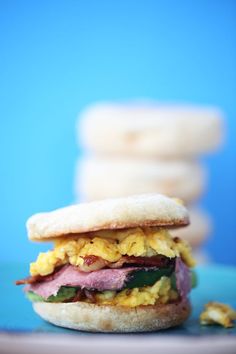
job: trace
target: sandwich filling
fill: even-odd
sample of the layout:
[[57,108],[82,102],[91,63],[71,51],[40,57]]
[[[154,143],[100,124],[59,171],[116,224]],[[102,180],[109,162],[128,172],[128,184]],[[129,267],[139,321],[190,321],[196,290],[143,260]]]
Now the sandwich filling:
[[54,241],[54,249],[44,253],[40,253],[36,261],[30,264],[30,277],[17,282],[17,284],[27,284],[25,290],[29,299],[33,301],[62,302],[84,301],[101,305],[116,305],[132,307],[143,305],[163,304],[179,300],[187,295],[191,289],[192,277],[190,269],[195,263],[192,257],[190,246],[184,241],[176,237],[172,238],[168,230],[154,227],[147,228],[133,228],[122,230],[113,230],[99,231],[70,236],[60,237]]

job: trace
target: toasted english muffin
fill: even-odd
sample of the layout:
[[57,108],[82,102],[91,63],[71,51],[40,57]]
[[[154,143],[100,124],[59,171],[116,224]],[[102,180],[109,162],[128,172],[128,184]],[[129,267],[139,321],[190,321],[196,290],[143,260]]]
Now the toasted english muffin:
[[143,194],[124,198],[108,199],[93,202],[76,204],[49,212],[36,214],[31,217],[27,222],[28,237],[32,240],[46,241],[53,238],[64,237],[67,235],[76,234],[109,229],[115,230],[116,229],[130,228],[140,226],[178,227],[186,225],[189,223],[188,213],[186,209],[179,200],[167,197],[160,194]]
[[141,332],[154,331],[171,327],[176,326],[182,323],[189,317],[191,309],[190,303],[186,298],[178,303],[174,303],[158,305],[141,306],[134,308],[130,308],[115,306],[101,306],[94,304],[90,304],[82,302],[68,303],[57,303],[35,302],[33,305],[35,312],[48,322],[63,327],[79,330],[93,332],[116,332],[120,333],[131,332]]
[[80,114],[78,127],[79,143],[82,141],[82,145],[92,152],[97,153],[110,154],[108,153],[124,154],[132,156],[177,157],[187,157],[207,153],[214,151],[221,145],[223,138],[223,126],[222,122],[223,114],[217,108],[196,106],[192,105],[160,104],[153,102],[142,103],[137,101],[125,104],[111,103],[101,103],[93,105],[89,107]]
[[75,180],[75,188],[77,199],[80,200],[88,201],[114,197],[123,197],[135,194],[146,193],[159,193],[180,198],[186,203],[196,201],[202,194],[205,188],[207,178],[205,168],[199,162],[188,160],[177,160],[145,159],[134,159],[123,157],[86,156],[77,163],[77,168]]

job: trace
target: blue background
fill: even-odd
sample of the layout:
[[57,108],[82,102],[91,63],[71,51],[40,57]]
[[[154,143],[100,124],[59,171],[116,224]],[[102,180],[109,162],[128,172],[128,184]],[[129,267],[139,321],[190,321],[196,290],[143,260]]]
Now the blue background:
[[73,177],[76,158],[80,152],[76,144],[75,123],[78,112],[86,105],[94,101],[148,97],[155,99],[218,105],[225,111],[227,122],[227,141],[220,153],[205,159],[211,174],[209,190],[202,204],[211,211],[215,221],[215,233],[207,246],[217,262],[236,264],[236,217],[235,212],[236,184],[236,163],[235,159],[236,143],[236,1],[190,0],[171,1],[131,0],[107,1],[76,0],[52,1],[0,0],[0,142],[1,164],[0,182],[1,210],[1,260],[29,261],[35,258],[40,247],[27,241],[24,223],[31,214],[65,205],[73,201]]

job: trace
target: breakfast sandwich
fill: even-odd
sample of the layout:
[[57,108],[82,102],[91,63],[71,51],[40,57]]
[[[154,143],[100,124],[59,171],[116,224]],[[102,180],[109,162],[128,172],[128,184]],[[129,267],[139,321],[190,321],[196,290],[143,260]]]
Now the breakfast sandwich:
[[188,295],[194,282],[191,268],[195,263],[188,244],[177,236],[172,237],[168,229],[186,226],[189,222],[187,210],[180,201],[158,194],[148,194],[123,198],[111,199],[69,206],[47,213],[34,214],[28,221],[27,226],[29,239],[33,241],[52,241],[54,246],[50,251],[39,254],[35,262],[30,263],[30,276],[15,283],[26,284],[24,290],[28,299],[32,301],[34,310],[45,320],[59,326],[93,332],[135,332],[152,331],[167,328],[181,324],[187,319],[190,313],[190,304]]

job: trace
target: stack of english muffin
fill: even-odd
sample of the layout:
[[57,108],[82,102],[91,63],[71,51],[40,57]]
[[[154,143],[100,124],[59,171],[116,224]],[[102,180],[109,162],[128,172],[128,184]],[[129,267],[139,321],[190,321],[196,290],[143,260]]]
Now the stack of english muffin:
[[84,147],[84,154],[77,162],[75,185],[76,201],[89,201],[112,197],[119,197],[143,193],[161,193],[182,199],[190,210],[191,226],[172,232],[175,234],[188,240],[191,244],[198,259],[203,262],[208,260],[208,256],[200,251],[202,245],[211,232],[212,224],[209,215],[199,207],[199,201],[206,189],[207,181],[207,170],[200,160],[202,155],[216,151],[222,143],[223,133],[222,114],[218,109],[188,105],[165,105],[152,102],[136,102],[127,104],[100,103],[89,107],[80,114],[78,128],[79,142]]

